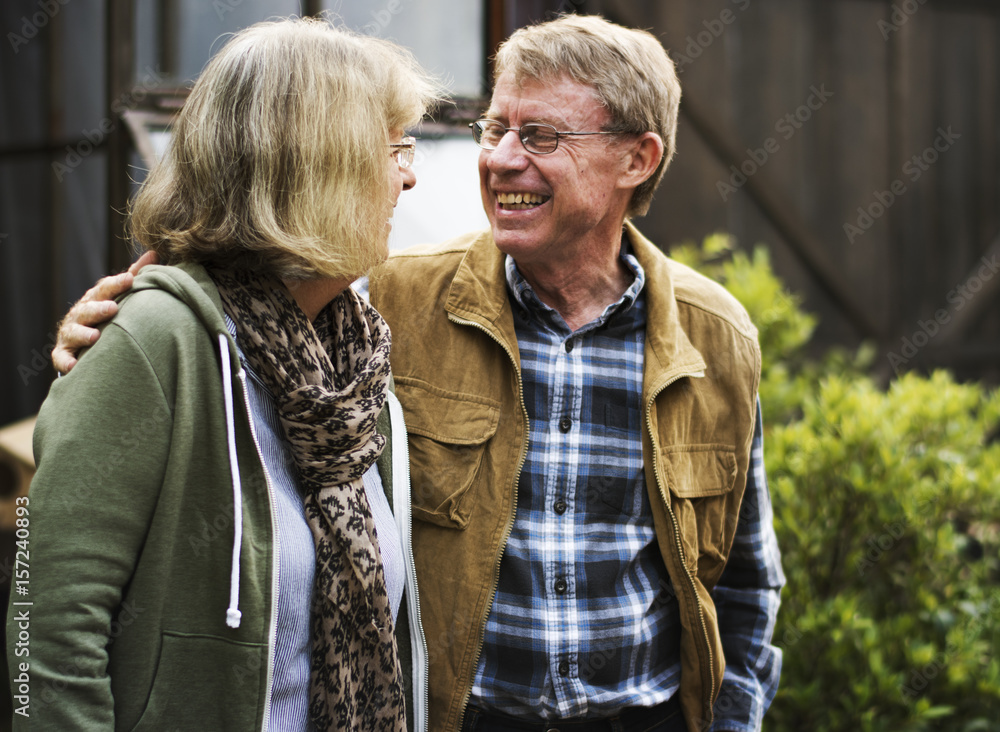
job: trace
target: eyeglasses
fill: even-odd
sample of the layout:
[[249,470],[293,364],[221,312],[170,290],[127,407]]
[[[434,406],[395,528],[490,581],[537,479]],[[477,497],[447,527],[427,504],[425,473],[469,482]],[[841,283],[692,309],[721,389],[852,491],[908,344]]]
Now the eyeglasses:
[[474,140],[482,149],[490,151],[496,149],[503,137],[510,131],[515,131],[525,149],[529,152],[539,154],[548,154],[556,151],[560,136],[575,136],[621,134],[615,131],[581,132],[559,131],[551,125],[540,123],[531,123],[523,125],[519,128],[507,127],[495,120],[487,119],[481,119],[469,125],[472,130]]
[[402,138],[400,143],[390,143],[388,147],[393,148],[393,155],[398,165],[403,168],[408,168],[413,164],[415,155],[415,138],[411,136],[407,136]]

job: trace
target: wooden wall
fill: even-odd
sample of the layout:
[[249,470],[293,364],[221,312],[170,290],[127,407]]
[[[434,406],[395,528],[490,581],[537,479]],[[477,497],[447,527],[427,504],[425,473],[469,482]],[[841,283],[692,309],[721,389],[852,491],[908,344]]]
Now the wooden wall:
[[[651,29],[662,41],[680,67],[684,95],[677,156],[641,228],[666,245],[717,231],[730,231],[744,248],[763,242],[771,248],[777,270],[823,319],[818,336],[823,344],[873,340],[880,345],[879,369],[947,366],[970,378],[1000,377],[1000,84],[1000,3],[917,0],[592,0],[573,4],[577,12],[599,12],[615,22]],[[752,172],[743,184],[731,166]]]

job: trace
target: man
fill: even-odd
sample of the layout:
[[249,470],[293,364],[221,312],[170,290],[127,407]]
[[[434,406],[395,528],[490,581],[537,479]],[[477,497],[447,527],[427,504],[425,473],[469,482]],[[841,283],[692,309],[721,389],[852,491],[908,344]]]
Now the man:
[[489,109],[476,125],[482,198],[492,229],[434,247],[409,249],[395,256],[371,286],[370,298],[393,328],[393,372],[410,433],[415,555],[430,662],[430,728],[437,730],[756,730],[777,688],[782,653],[770,644],[783,578],[763,466],[758,387],[760,360],[755,331],[743,309],[722,288],[667,258],[628,221],[646,210],[674,150],[680,89],[672,63],[654,36],[593,17],[568,16],[517,31],[498,51],[494,92]]

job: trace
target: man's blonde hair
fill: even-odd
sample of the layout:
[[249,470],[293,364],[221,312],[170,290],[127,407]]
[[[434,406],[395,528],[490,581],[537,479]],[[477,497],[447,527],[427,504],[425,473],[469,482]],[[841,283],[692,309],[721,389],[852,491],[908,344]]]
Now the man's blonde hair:
[[634,190],[627,215],[643,215],[648,211],[653,195],[674,153],[681,90],[674,64],[658,40],[650,32],[622,27],[597,16],[563,15],[554,20],[518,29],[499,49],[495,61],[495,79],[505,73],[511,74],[517,84],[526,80],[551,81],[565,75],[577,82],[592,87],[599,102],[608,109],[611,117],[607,130],[637,134],[653,131],[663,139],[664,155],[653,175]]
[[358,35],[320,20],[290,19],[254,25],[234,35],[206,66],[172,127],[172,140],[162,161],[153,167],[130,209],[130,231],[136,240],[168,262],[191,261],[265,269],[281,277],[295,279],[356,277],[379,263],[386,255],[387,217],[391,214],[390,133],[415,125],[442,90],[407,51],[385,40]]

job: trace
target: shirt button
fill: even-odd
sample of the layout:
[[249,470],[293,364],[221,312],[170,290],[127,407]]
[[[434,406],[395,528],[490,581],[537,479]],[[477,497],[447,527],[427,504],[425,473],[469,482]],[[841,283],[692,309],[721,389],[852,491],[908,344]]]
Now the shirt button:
[[567,504],[563,499],[558,499],[554,504],[553,508],[557,514],[561,515],[565,513],[567,509]]
[[570,339],[565,342],[565,351],[568,353],[572,352],[572,351],[574,347],[574,339]]
[[564,677],[568,676],[569,672],[569,663],[566,661],[561,661],[558,666],[558,674]]
[[561,595],[566,593],[568,585],[564,578],[558,578],[555,582],[554,586],[556,593]]
[[572,426],[572,420],[568,417],[563,417],[559,423],[559,427],[560,431],[564,433],[568,433]]

